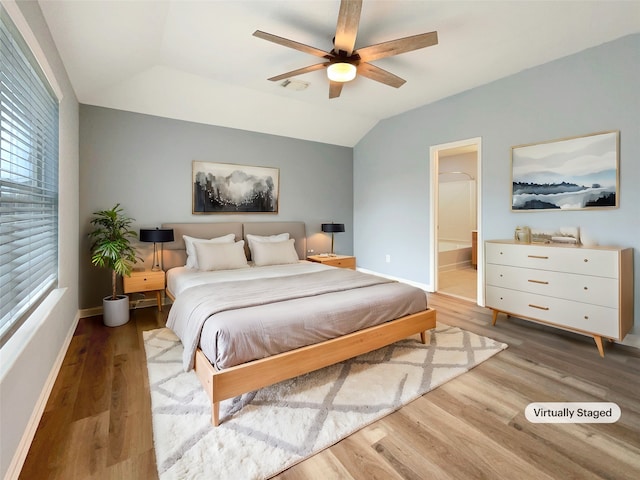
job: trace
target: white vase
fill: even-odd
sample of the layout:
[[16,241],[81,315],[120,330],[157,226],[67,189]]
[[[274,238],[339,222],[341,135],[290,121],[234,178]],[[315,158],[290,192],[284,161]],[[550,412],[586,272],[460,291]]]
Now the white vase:
[[116,300],[113,300],[111,296],[105,297],[103,299],[103,322],[105,326],[112,327],[120,326],[126,324],[129,320],[129,298],[125,295],[119,295]]
[[593,247],[598,245],[598,242],[592,237],[583,229],[581,229],[580,232],[580,240],[581,244],[587,247]]

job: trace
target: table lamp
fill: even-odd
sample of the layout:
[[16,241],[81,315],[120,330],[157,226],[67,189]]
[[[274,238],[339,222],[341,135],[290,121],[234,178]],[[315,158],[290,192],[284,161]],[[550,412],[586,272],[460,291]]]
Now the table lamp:
[[152,271],[157,271],[161,270],[157,253],[157,243],[162,243],[174,241],[174,233],[173,229],[164,229],[157,228],[153,229],[140,229],[140,241],[145,242],[153,242],[154,251]]
[[322,223],[321,228],[322,232],[331,233],[331,251],[330,255],[335,257],[334,250],[334,233],[340,233],[345,232],[344,224],[338,223]]

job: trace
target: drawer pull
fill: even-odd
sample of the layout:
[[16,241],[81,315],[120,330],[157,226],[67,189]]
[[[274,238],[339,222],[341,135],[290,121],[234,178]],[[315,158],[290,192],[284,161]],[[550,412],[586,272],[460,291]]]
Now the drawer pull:
[[530,304],[527,306],[534,308],[547,311],[549,310],[549,307],[544,307],[532,304]]
[[540,259],[547,259],[550,257],[546,256],[530,255],[528,255],[529,258]]
[[586,257],[584,260],[585,263],[589,261]]
[[547,285],[550,283],[548,281],[544,281],[529,279],[528,282],[540,284]]
[[582,288],[586,291],[587,289],[588,291],[588,287],[586,286]]

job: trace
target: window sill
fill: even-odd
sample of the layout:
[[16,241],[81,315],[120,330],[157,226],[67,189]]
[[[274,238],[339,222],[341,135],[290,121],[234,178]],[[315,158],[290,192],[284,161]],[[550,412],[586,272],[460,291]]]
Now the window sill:
[[67,287],[52,290],[29,317],[12,335],[0,349],[0,382],[11,369],[15,363],[19,358],[22,351],[29,343],[40,327],[46,320],[65,294]]

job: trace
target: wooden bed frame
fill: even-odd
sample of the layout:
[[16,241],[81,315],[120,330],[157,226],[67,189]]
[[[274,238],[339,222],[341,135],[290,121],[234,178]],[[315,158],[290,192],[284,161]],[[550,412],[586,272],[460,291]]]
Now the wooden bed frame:
[[[196,353],[194,369],[212,404],[212,424],[217,427],[220,423],[219,410],[220,402],[297,376],[317,370],[386,346],[419,333],[422,343],[426,343],[426,331],[436,327],[436,310],[429,309],[333,339],[221,370],[215,368],[199,348]],[[259,231],[265,228],[267,232],[284,231],[288,222],[274,222],[268,225],[263,224]],[[174,228],[188,233],[190,224],[166,224],[162,228]],[[182,244],[176,243],[175,251],[184,248],[184,241]],[[167,289],[167,296],[175,301],[173,294]],[[175,264],[184,264],[184,258],[180,257]],[[218,226],[214,236],[221,234]],[[251,224],[251,232],[255,231],[255,224]],[[202,225],[198,224],[196,228],[201,231]],[[177,241],[181,241],[181,235]]]
[[340,337],[218,371],[199,348],[196,353],[194,369],[212,404],[212,424],[217,427],[220,423],[219,410],[220,402],[291,378],[323,368],[391,344],[403,339],[419,333],[422,343],[426,345],[426,331],[436,327],[436,312],[433,308],[410,315]]

